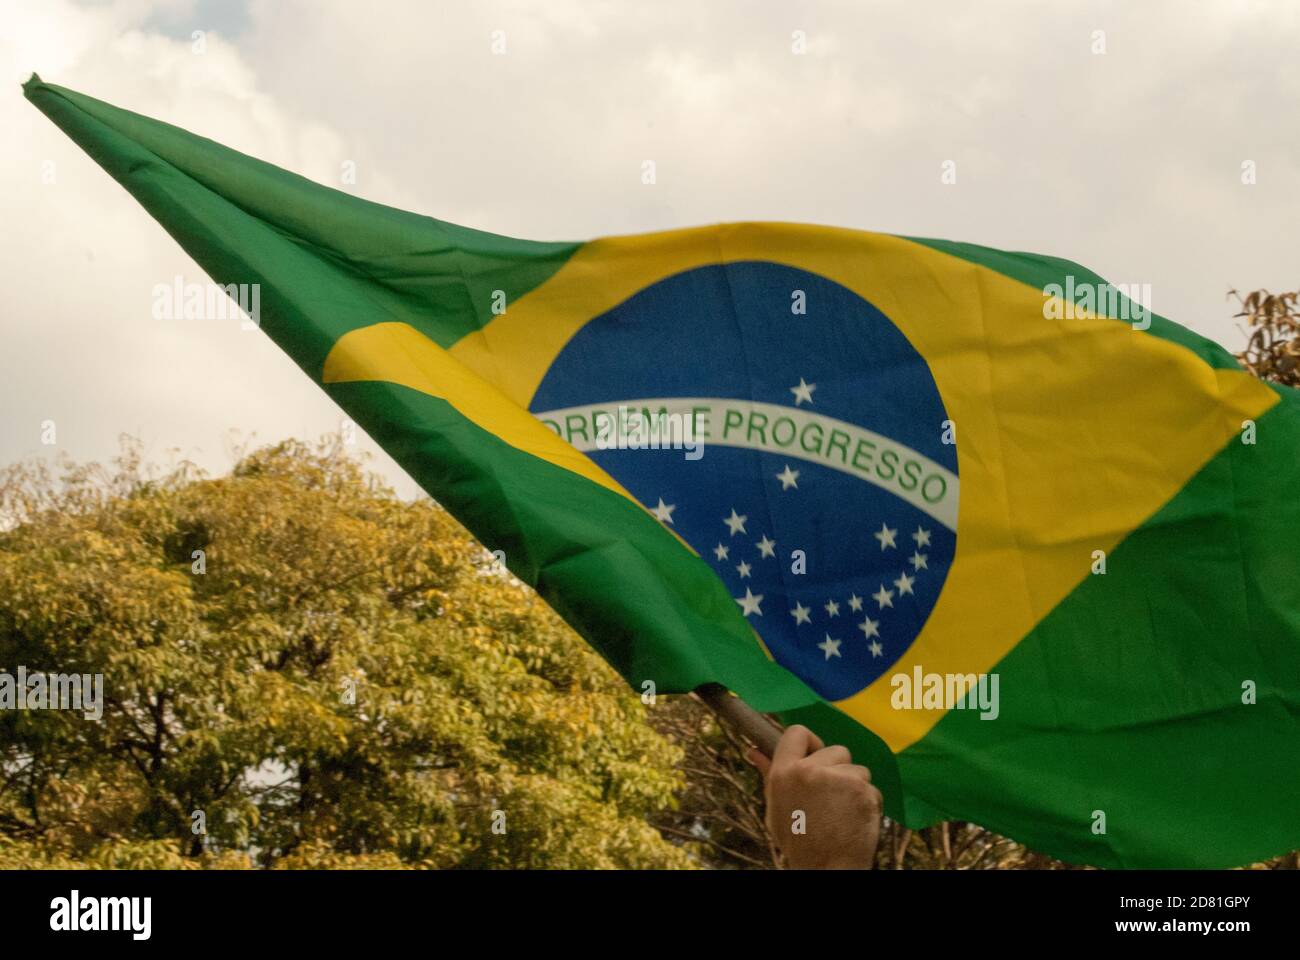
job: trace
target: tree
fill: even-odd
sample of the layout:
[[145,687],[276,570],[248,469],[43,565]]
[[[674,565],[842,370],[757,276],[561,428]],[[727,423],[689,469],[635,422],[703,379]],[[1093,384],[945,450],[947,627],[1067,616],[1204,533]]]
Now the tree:
[[1249,326],[1247,347],[1236,357],[1248,370],[1261,379],[1292,387],[1300,387],[1300,314],[1296,307],[1300,300],[1300,292],[1288,292],[1275,295],[1266,290],[1256,290],[1243,298],[1233,289],[1228,296],[1237,298],[1241,309],[1235,316],[1246,318]]
[[0,474],[0,672],[103,675],[105,705],[97,722],[72,709],[0,711],[0,866],[547,867],[679,867],[693,864],[692,845],[667,842],[646,819],[674,803],[681,750],[645,723],[645,707],[601,659],[432,501],[401,502],[331,441],[312,447],[290,441],[245,455],[227,478],[205,479],[186,463],[168,471],[146,469],[134,444],[108,469],[68,466],[60,479],[38,464],[18,465]]
[[748,745],[733,731],[721,725],[712,710],[694,696],[666,698],[649,714],[652,725],[681,746],[684,755],[678,766],[686,778],[677,803],[653,813],[651,822],[669,838],[696,844],[696,853],[708,867],[723,869],[771,869],[778,865],[778,854],[764,824],[763,781],[754,768],[743,758]]

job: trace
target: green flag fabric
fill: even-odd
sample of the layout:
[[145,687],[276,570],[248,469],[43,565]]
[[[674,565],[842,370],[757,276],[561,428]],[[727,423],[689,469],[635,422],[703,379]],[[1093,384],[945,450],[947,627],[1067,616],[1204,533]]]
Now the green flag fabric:
[[219,285],[257,285],[260,328],[421,484],[577,629],[638,690],[677,694],[712,681],[849,749],[873,770],[889,815],[917,828],[944,818],[971,820],[1067,861],[1115,867],[1236,866],[1300,847],[1300,398],[1251,378],[1222,348],[1157,315],[1086,269],[1064,260],[955,243],[792,224],[733,224],[574,243],[516,241],[372,203],[32,76],[25,95],[131,193]]

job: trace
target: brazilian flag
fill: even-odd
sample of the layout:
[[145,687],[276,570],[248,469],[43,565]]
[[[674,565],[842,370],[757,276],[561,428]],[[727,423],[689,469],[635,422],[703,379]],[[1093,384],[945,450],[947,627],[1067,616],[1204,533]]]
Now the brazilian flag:
[[368,202],[32,76],[24,93],[147,209],[218,284],[260,284],[260,328],[426,489],[540,594],[637,688],[672,694],[720,682],[757,708],[809,726],[872,768],[890,816],[916,828],[944,818],[972,820],[1063,860],[1113,867],[1231,866],[1300,848],[1300,399],[1248,376],[1223,349],[1121,296],[1093,273],[1065,260],[948,242],[781,223],[743,223],[570,243],[513,240]]

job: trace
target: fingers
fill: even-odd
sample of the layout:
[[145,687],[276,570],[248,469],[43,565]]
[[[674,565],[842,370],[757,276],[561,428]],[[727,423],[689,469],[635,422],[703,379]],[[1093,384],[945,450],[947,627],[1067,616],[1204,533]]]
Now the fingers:
[[771,760],[771,766],[777,766],[793,763],[803,759],[811,753],[825,748],[823,742],[809,729],[801,725],[789,726],[778,742]]
[[811,765],[824,766],[846,764],[852,764],[851,752],[843,745],[833,745],[818,750],[807,758],[807,762]]
[[786,729],[779,741],[770,760],[757,749],[751,748],[746,753],[746,758],[760,773],[766,782],[773,769],[798,763],[805,767],[834,767],[837,771],[859,778],[879,796],[871,780],[871,772],[866,766],[852,764],[851,752],[842,745],[824,746],[820,738],[806,727],[795,725]]
[[883,795],[879,789],[873,785],[869,783],[868,806],[872,813],[875,817],[879,817],[883,810],[884,804]]

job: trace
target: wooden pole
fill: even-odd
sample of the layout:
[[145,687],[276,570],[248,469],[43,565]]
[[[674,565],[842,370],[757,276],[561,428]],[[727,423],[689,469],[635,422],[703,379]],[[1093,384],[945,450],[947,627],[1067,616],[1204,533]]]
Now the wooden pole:
[[766,756],[770,758],[783,731],[777,724],[755,710],[720,684],[705,684],[695,689],[694,693],[725,722],[737,732],[750,741]]

